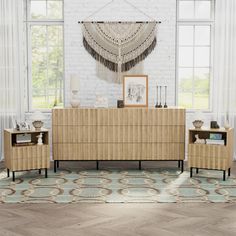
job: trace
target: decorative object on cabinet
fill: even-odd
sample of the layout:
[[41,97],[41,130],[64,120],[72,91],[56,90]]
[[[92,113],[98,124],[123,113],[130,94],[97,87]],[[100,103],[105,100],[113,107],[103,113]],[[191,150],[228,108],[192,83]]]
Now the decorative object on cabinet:
[[[190,170],[190,177],[192,177],[192,169],[196,167],[196,171],[198,174],[198,169],[210,169],[219,170],[223,171],[223,180],[225,180],[225,174],[227,170],[230,177],[230,170],[232,165],[233,157],[233,144],[234,140],[233,133],[233,129],[231,128],[227,130],[223,129],[209,129],[203,128],[201,129],[190,129],[189,132],[188,156],[188,163]],[[194,144],[196,134],[202,139],[206,139],[207,140],[206,144]],[[216,133],[222,135],[222,139],[218,140],[210,139],[210,134]],[[215,145],[219,143],[221,145]]]
[[70,103],[73,108],[78,108],[80,104],[79,97],[79,93],[78,95],[79,91],[80,85],[78,76],[74,74],[72,74],[70,80],[70,89],[72,94],[71,97]]
[[148,107],[148,76],[146,75],[125,75],[123,81],[123,94],[124,106],[127,107]]
[[16,119],[13,125],[13,128],[18,131],[25,131],[30,130],[30,125],[25,121],[18,121]]
[[192,122],[194,127],[197,129],[201,128],[204,123],[203,120],[203,114],[200,110],[196,110],[196,113],[195,111],[194,116],[195,120]]
[[79,109],[61,108],[52,109],[52,130],[53,150],[54,170],[56,171],[59,161],[74,160],[86,161],[91,160],[96,161],[97,169],[99,161],[120,160],[126,161],[130,160],[139,162],[139,168],[141,168],[141,161],[156,160],[178,161],[179,166],[183,172],[183,161],[185,157],[185,109],[177,108],[158,109],[152,108],[131,108],[119,109],[115,108],[103,109],[89,109],[83,108]]
[[[4,129],[4,149],[5,165],[7,169],[8,178],[12,170],[12,176],[14,182],[15,180],[15,172],[19,171],[23,171],[37,169],[39,170],[39,173],[41,173],[41,169],[45,169],[45,177],[47,177],[47,169],[50,168],[50,159],[49,138],[49,134],[48,130],[41,128],[40,132],[36,130],[21,131],[17,131],[12,129]],[[31,143],[17,143],[17,135],[28,135],[29,133],[31,136]],[[37,136],[41,133],[43,134],[42,143],[41,145],[37,145],[37,140],[38,142]]]
[[200,129],[204,123],[202,120],[196,120],[192,122],[194,126],[196,129]]
[[215,129],[219,129],[220,127],[217,122],[218,121],[211,121],[210,124],[210,128]]
[[104,95],[96,95],[96,100],[94,106],[96,108],[108,108],[108,98]]
[[165,87],[165,101],[164,108],[165,108],[169,107],[167,105],[167,86],[163,86]]
[[158,103],[158,84],[156,87],[156,103],[155,108],[158,108],[159,104]]
[[124,108],[124,104],[123,100],[117,100],[117,108]]
[[195,136],[195,140],[196,139],[194,143],[197,144],[205,144],[206,143],[205,139],[201,139],[199,138],[199,134],[196,134]]
[[35,129],[40,129],[42,128],[44,123],[43,122],[42,120],[46,119],[45,118],[45,117],[41,111],[36,111],[32,114],[31,119],[32,120],[34,121],[32,123]]
[[43,134],[44,133],[40,133],[40,134],[36,136],[38,138],[37,143],[39,145],[43,145],[43,140],[42,142]]
[[[155,107],[158,108],[162,108],[161,101],[162,97],[161,99],[161,91],[162,87],[161,89],[162,86],[157,86],[157,101]],[[158,103],[159,97],[159,93],[160,95],[160,103]],[[160,87],[160,92],[158,92],[158,91]]]
[[227,112],[224,123],[224,127],[225,129],[229,129],[230,127],[229,119],[229,115],[228,112]]

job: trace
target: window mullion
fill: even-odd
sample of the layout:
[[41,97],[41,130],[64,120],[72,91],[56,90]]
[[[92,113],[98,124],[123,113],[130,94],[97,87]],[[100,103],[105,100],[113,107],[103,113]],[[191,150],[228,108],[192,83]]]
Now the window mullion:
[[46,60],[47,66],[46,75],[47,79],[46,77],[46,82],[47,86],[45,90],[46,92],[46,100],[48,105],[49,101],[49,93],[48,95],[49,87],[49,78],[48,74],[49,75],[48,71],[49,67],[48,69],[49,65],[49,45],[47,44],[49,44],[48,40],[49,42],[48,35],[48,28],[51,27],[47,25],[46,28],[46,54],[47,58]]
[[195,107],[195,24],[193,27],[193,69],[192,74],[193,72],[192,76],[193,74],[192,83],[192,104],[194,109]]

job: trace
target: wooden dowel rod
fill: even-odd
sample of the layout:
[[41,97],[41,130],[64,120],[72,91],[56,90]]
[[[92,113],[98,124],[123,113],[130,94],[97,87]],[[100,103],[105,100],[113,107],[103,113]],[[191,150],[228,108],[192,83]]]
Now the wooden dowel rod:
[[150,23],[155,22],[160,24],[162,22],[160,21],[78,21],[79,24],[88,23]]

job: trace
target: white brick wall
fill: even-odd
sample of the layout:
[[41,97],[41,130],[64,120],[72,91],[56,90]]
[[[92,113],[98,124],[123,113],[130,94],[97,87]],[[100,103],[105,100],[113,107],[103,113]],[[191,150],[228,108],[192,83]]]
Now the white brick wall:
[[[92,13],[103,6],[104,4],[109,3],[109,0],[65,0],[64,7],[65,62],[65,105],[69,107],[70,97],[70,75],[75,74],[79,75],[81,88],[80,95],[81,106],[93,106],[95,102],[95,94],[100,92],[107,95],[109,102],[109,106],[116,106],[116,101],[122,98],[122,85],[107,82],[98,78],[96,74],[96,62],[87,52],[83,47],[81,27],[77,21],[89,20],[110,21],[133,21],[150,20],[149,18],[138,11],[124,1],[120,0],[115,0],[101,11],[94,15],[88,18]],[[152,106],[155,104],[156,92],[156,84],[168,86],[168,98],[167,96],[168,105],[175,105],[175,39],[176,17],[176,0],[129,0],[130,3],[134,5],[146,14],[152,18],[162,22],[159,26],[157,38],[157,45],[155,49],[146,59],[143,63],[143,74],[149,75],[149,105]]]

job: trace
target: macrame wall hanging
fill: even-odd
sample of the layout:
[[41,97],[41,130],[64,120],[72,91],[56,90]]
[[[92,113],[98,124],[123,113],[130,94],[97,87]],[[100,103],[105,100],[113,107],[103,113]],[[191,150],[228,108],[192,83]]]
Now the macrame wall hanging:
[[[83,44],[88,53],[96,60],[99,65],[97,65],[97,74],[100,78],[114,81],[112,82],[122,83],[123,74],[127,74],[131,71],[135,73],[135,69],[138,65],[142,66],[141,62],[152,52],[156,45],[156,37],[157,23],[161,23],[156,21],[130,22],[93,22],[85,21],[78,23],[82,23],[83,40]],[[127,0],[126,2],[131,5]],[[140,71],[140,68],[136,69]],[[136,7],[132,5],[132,7]]]

